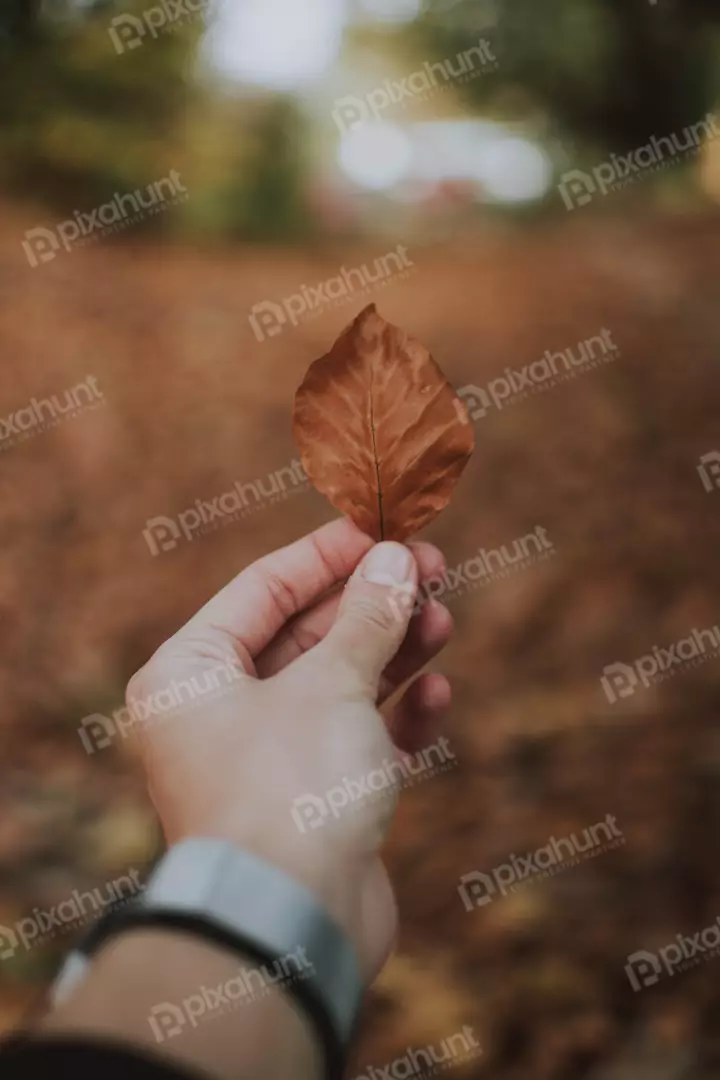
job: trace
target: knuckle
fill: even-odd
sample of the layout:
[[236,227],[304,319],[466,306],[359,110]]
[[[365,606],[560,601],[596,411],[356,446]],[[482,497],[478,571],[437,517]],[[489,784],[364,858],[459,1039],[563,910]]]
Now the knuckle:
[[268,571],[265,576],[264,583],[282,617],[286,621],[292,618],[301,610],[302,604],[300,599],[290,583],[279,574]]
[[399,624],[397,613],[393,608],[389,597],[383,600],[369,597],[358,597],[354,604],[354,617],[366,626],[387,635],[391,633],[397,634],[399,630]]
[[301,655],[309,652],[320,644],[324,640],[325,634],[309,625],[302,625],[298,623],[288,627],[288,633],[290,637],[294,642]]

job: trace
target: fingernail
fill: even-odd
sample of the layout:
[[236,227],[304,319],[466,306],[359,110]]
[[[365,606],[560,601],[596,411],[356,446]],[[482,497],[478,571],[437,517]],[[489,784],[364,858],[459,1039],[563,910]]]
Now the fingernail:
[[365,580],[372,583],[389,586],[398,586],[408,582],[412,578],[413,559],[409,550],[401,544],[393,542],[381,542],[371,549],[363,562],[362,575]]

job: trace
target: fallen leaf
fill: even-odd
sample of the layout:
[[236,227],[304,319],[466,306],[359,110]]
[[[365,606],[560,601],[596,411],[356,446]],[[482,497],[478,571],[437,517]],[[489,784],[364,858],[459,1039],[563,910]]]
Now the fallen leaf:
[[403,540],[432,521],[447,505],[453,489],[474,449],[473,429],[465,407],[426,348],[383,319],[371,304],[345,329],[328,354],[313,362],[296,394],[293,431],[305,471],[315,487],[374,540]]

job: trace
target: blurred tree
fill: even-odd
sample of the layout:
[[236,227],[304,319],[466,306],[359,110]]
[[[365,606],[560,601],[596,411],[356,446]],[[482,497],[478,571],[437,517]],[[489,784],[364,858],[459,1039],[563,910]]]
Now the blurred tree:
[[310,220],[303,191],[305,126],[298,108],[292,99],[276,99],[265,106],[251,134],[256,150],[246,176],[242,179],[243,195],[243,213],[237,223],[243,236],[253,239],[291,240],[305,234]]
[[[568,135],[605,145],[618,153],[643,145],[652,134],[671,133],[699,120],[712,106],[719,90],[716,73],[720,56],[720,9],[714,0],[544,0],[432,0],[428,0],[419,26],[425,46],[450,56],[477,43],[478,25],[492,24],[480,33],[496,42],[498,71],[464,84],[468,100],[508,115],[526,117],[539,109],[555,120]],[[478,21],[478,7],[485,18]]]
[[293,99],[255,94],[241,97],[219,91],[200,97],[188,112],[186,126],[190,145],[189,182],[193,193],[184,213],[183,228],[207,239],[245,239],[253,241],[287,242],[307,236],[313,227],[313,218],[308,206],[306,148],[309,143],[308,121]]
[[[62,215],[103,203],[117,193],[130,192],[168,175],[172,169],[191,175],[192,203],[172,225],[207,236],[237,236],[258,240],[288,240],[307,234],[311,221],[304,194],[306,122],[292,98],[238,98],[225,85],[196,79],[197,48],[205,27],[201,17],[148,31],[148,0],[130,0],[122,9],[112,0],[2,0],[0,17],[0,189],[38,199]],[[161,216],[147,216],[150,224],[166,220]]]
[[[3,44],[3,61],[0,71],[0,183],[7,189],[40,198],[64,213],[111,198],[116,191],[129,191],[157,180],[181,166],[184,149],[180,120],[190,91],[186,72],[204,25],[199,16],[141,39],[136,47],[124,48],[110,33],[117,7],[102,0],[79,5],[71,0],[55,0],[41,5],[33,0],[5,0],[0,16],[0,40]],[[139,21],[147,0],[133,0],[121,13]]]
[[36,24],[41,5],[41,0],[6,0],[0,11],[0,37],[3,41],[5,47],[8,51],[14,41],[27,38]]

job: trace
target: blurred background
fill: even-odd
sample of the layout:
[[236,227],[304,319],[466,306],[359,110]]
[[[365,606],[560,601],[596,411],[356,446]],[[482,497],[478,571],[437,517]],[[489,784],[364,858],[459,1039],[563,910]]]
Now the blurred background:
[[[428,531],[453,566],[544,528],[553,553],[446,595],[458,629],[444,661],[457,691],[447,733],[458,767],[406,792],[387,853],[403,916],[398,951],[373,992],[351,1076],[471,1027],[483,1053],[451,1065],[457,1076],[711,1080],[719,1071],[720,956],[706,954],[638,989],[624,970],[629,956],[695,934],[720,916],[715,844],[720,817],[719,657],[673,667],[672,677],[613,696],[600,681],[606,666],[644,656],[720,621],[718,417],[720,130],[711,118],[719,100],[720,11],[708,0],[166,0],[4,0],[0,13],[0,470],[3,555],[0,564],[0,926],[13,928],[71,897],[151,864],[162,844],[130,746],[121,733],[99,740],[80,724],[89,715],[119,716],[126,679],[204,600],[246,564],[335,515],[298,473],[290,431],[293,394],[306,369],[367,302],[428,346],[473,411],[478,448],[448,510]],[[614,815],[625,843],[467,910],[457,890],[462,875],[491,868],[606,819]],[[70,920],[0,961],[0,1029],[17,1026],[81,928]],[[559,367],[561,379],[536,366],[547,353],[575,352],[604,329],[615,345],[606,363]],[[199,506],[240,487],[243,504],[205,522]]]

